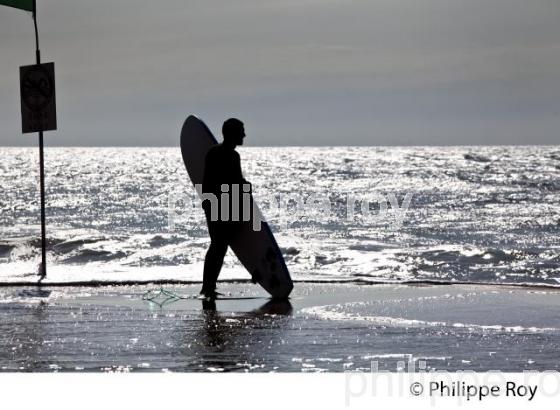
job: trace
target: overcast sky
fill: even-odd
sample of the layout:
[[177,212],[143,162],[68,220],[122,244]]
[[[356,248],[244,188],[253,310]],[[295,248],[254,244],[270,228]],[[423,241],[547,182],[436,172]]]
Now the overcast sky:
[[[56,66],[58,130],[46,133],[46,145],[162,145],[177,146],[182,123],[188,114],[198,114],[217,134],[224,119],[233,115],[245,121],[248,145],[382,145],[559,144],[560,137],[560,1],[554,0],[98,0],[37,0],[43,62],[54,61]],[[0,145],[37,145],[36,134],[22,135],[19,94],[19,66],[34,63],[34,40],[31,14],[0,6]]]

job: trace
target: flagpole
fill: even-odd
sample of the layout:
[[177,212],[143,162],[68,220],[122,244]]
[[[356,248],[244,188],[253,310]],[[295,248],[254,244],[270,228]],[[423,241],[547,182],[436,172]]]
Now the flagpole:
[[40,64],[40,59],[39,40],[37,24],[37,17],[36,0],[33,0],[33,17],[35,33],[36,51],[36,64]]
[[[43,132],[42,129],[39,133],[39,149],[40,171],[40,185],[41,207],[41,259],[42,261],[38,273],[40,277],[39,281],[46,277],[47,273],[46,248],[46,238],[45,205],[45,194],[44,171]],[[41,59],[40,55],[39,42],[37,23],[37,13],[36,0],[33,0],[33,17],[35,33],[36,51],[36,64],[39,65]]]

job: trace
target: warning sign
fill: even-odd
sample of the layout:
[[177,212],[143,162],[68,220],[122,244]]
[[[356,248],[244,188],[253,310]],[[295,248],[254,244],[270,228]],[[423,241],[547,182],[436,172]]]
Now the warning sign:
[[54,70],[54,63],[39,64],[20,67],[20,81],[21,101],[22,123],[22,133],[28,133],[42,131],[53,130],[57,129],[56,116],[55,83]]

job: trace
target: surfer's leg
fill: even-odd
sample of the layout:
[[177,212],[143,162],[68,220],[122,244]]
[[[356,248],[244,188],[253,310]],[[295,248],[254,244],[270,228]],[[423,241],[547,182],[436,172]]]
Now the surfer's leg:
[[209,222],[209,231],[211,239],[211,244],[206,254],[204,266],[203,279],[203,287],[201,293],[211,293],[215,291],[217,280],[222,267],[224,258],[226,254],[228,245],[224,237],[222,227],[217,223]]
[[210,292],[215,290],[217,279],[219,275],[227,249],[227,244],[223,242],[212,241],[206,254],[204,266],[203,279],[203,292]]

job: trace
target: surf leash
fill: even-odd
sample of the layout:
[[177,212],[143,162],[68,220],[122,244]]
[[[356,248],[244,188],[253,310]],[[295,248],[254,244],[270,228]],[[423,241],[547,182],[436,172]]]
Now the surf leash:
[[151,302],[157,305],[161,308],[165,305],[176,302],[183,299],[189,299],[188,297],[184,297],[177,294],[171,291],[165,289],[162,287],[158,290],[149,290],[144,293],[141,298],[142,300]]

